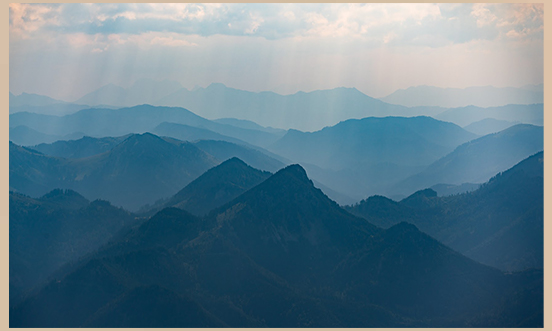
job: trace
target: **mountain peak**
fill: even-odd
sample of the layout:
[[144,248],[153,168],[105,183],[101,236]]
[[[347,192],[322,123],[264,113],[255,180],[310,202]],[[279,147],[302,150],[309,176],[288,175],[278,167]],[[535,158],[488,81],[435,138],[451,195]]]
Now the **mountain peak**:
[[221,163],[219,166],[226,165],[234,165],[247,166],[247,164],[243,161],[237,157],[233,157]]
[[208,85],[206,89],[224,89],[228,87],[225,84],[221,83],[210,83],[212,84]]

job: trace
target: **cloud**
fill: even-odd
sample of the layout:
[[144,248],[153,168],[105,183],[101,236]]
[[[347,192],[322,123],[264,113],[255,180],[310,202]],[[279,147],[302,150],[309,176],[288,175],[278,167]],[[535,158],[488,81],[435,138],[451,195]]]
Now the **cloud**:
[[[538,4],[383,4],[202,4],[177,3],[155,4],[70,4],[54,5],[32,4],[10,4],[10,34],[15,37],[31,37],[50,31],[60,35],[80,32],[90,34],[141,34],[151,32],[176,33],[187,35],[210,36],[214,35],[253,36],[271,39],[312,37],[323,38],[343,37],[358,40],[377,41],[381,44],[389,43],[391,34],[395,42],[416,44],[423,40],[443,40],[444,44],[494,38],[500,35],[506,36],[512,29],[519,33],[526,27],[536,32],[543,23],[543,6]],[[432,38],[420,37],[433,34]]]

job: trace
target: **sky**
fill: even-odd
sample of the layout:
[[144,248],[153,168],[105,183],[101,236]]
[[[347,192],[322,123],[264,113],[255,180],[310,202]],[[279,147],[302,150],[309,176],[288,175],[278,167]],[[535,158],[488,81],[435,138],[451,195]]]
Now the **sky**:
[[36,93],[71,102],[107,83],[127,87],[140,78],[179,81],[185,88],[205,87],[214,82],[249,91],[272,91],[283,94],[339,87],[354,87],[372,97],[383,97],[399,89],[422,85],[458,88],[473,86],[515,87],[543,83],[543,4],[235,4],[9,4],[9,67],[10,91],[15,94]]

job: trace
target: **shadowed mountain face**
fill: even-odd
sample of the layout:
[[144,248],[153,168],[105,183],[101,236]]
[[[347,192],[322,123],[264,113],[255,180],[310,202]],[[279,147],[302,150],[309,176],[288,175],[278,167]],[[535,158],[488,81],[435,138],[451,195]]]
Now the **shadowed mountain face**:
[[34,196],[39,196],[52,189],[58,187],[75,189],[90,199],[102,198],[135,211],[143,205],[171,195],[219,162],[215,159],[190,143],[173,144],[151,134],[142,135],[131,135],[108,152],[81,159],[66,159],[46,156],[38,152],[23,148],[10,143],[10,187],[20,192]]
[[544,131],[542,127],[525,124],[519,124],[497,133],[488,135],[461,145],[449,154],[430,165],[423,171],[396,184],[393,190],[394,193],[410,194],[417,190],[443,183],[449,184],[476,183],[482,183],[486,181],[497,173],[510,168],[525,158],[543,149],[544,139]]
[[50,156],[74,159],[88,157],[109,151],[130,136],[126,135],[127,136],[113,137],[95,138],[86,136],[76,140],[60,140],[50,144],[43,143],[32,147],[35,150]]
[[[108,245],[10,311],[10,326],[132,326],[145,319],[148,326],[216,326],[315,327],[344,326],[348,327],[431,326],[516,326],[521,325],[542,326],[542,272],[528,272],[508,275],[474,262],[442,245],[410,224],[402,223],[384,230],[346,212],[314,187],[301,166],[291,165],[201,219],[174,208],[164,209],[116,242]],[[189,320],[179,320],[172,316],[171,302],[192,312]],[[152,303],[167,310],[150,310]]]
[[10,261],[9,271],[10,279],[10,305],[18,302],[27,291],[43,282],[56,270],[65,263],[76,260],[105,244],[118,230],[135,222],[134,217],[124,210],[111,206],[108,202],[102,201],[90,202],[74,191],[57,189],[50,192],[39,199],[34,199],[10,191],[9,217],[10,221],[9,227]]
[[479,262],[509,271],[530,268],[543,268],[543,151],[524,160],[510,169],[494,177],[488,182],[473,192],[447,197],[437,197],[437,193],[430,189],[420,191],[397,203],[384,197],[372,197],[346,209],[360,216],[379,226],[388,227],[403,221],[415,224],[422,230],[454,249]]
[[161,208],[153,207],[158,210],[167,207],[176,207],[187,211],[195,215],[203,216],[213,209],[221,206],[268,178],[272,174],[252,168],[236,157],[234,157],[209,170],[193,181],[163,204]]

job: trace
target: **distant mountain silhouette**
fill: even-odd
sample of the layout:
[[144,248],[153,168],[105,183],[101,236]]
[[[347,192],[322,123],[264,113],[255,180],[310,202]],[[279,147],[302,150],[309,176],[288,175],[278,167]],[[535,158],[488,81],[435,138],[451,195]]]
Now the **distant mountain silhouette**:
[[213,209],[221,206],[268,178],[272,174],[252,168],[236,157],[234,157],[225,161],[219,165],[209,170],[186,186],[163,204],[158,210],[167,207],[176,207],[187,211],[195,215],[202,216],[206,214]]
[[423,231],[433,236],[445,244],[478,261],[508,271],[530,268],[543,268],[543,151],[522,161],[507,171],[500,173],[478,189],[472,192],[445,197],[438,197],[436,192],[431,189],[419,191],[398,203],[383,197],[372,197],[346,209],[357,215],[362,216],[379,226],[386,227],[404,221],[415,224]]
[[383,118],[369,117],[359,120],[348,120],[312,133],[291,130],[282,138],[269,148],[273,151],[296,162],[310,163],[320,167],[338,170],[363,165],[368,165],[388,162],[400,165],[416,166],[429,164],[451,151],[457,146],[477,136],[451,123],[442,122],[429,117],[387,117]]
[[166,136],[175,138],[180,140],[187,141],[193,141],[202,139],[211,140],[218,140],[241,144],[245,145],[247,143],[239,139],[223,135],[213,131],[206,129],[182,124],[163,122],[153,129],[152,132],[160,136]]
[[83,109],[90,108],[88,105],[82,104],[76,104],[54,99],[43,95],[23,93],[17,96],[16,96],[10,92],[9,97],[9,113],[26,112],[41,114],[62,116],[73,113]]
[[31,106],[38,106],[36,107],[58,104],[67,104],[67,102],[61,100],[57,100],[46,96],[36,94],[22,93],[17,96],[10,92],[9,95],[9,103],[10,107]]
[[[211,132],[214,136],[224,137],[225,140],[196,140],[189,142],[220,161],[224,161],[233,157],[237,157],[256,168],[269,171],[276,171],[282,168],[288,161],[281,157],[259,147],[251,145],[247,143],[234,138],[227,137]],[[46,155],[65,158],[80,158],[87,157],[103,153],[109,151],[131,135],[115,137],[94,138],[87,136],[77,140],[60,140],[50,144],[42,144],[29,147],[34,150],[38,151]],[[182,143],[182,140],[170,138],[179,135],[170,131],[159,130],[153,133],[164,132],[170,137],[162,137],[166,141],[178,145]],[[183,126],[186,131],[188,128],[193,132],[210,131],[206,130],[172,123],[164,123],[157,127],[163,126],[165,124],[169,127],[174,127],[179,131]],[[183,135],[183,138],[192,138],[197,136],[189,136]],[[232,140],[240,142],[235,144],[226,140]],[[198,136],[210,136],[207,134],[205,135],[201,134]]]
[[101,108],[85,109],[72,114],[60,117],[26,113],[18,113],[10,115],[10,127],[25,125],[40,132],[53,135],[63,135],[80,132],[93,137],[120,136],[132,133],[144,133],[153,130],[159,125],[164,122],[183,124],[212,131],[222,135],[242,140],[257,146],[265,146],[272,143],[281,137],[284,133],[273,133],[236,127],[207,120],[183,108],[169,107],[154,107],[147,104],[128,108],[112,109]]
[[498,132],[506,129],[518,123],[500,120],[495,119],[491,118],[488,118],[472,123],[463,128],[468,131],[482,136],[485,135]]
[[24,125],[20,125],[9,129],[10,140],[17,144],[26,146],[30,146],[42,143],[50,143],[58,140],[65,139],[77,139],[83,136],[84,134],[76,132],[65,136],[60,136],[45,134],[32,129]]
[[498,88],[490,86],[486,86],[470,87],[462,89],[458,88],[442,88],[430,86],[416,86],[398,90],[385,97],[379,99],[385,102],[409,107],[422,106],[436,106],[448,108],[465,107],[471,105],[481,107],[491,107],[502,106],[510,104],[530,104],[543,103],[544,98],[543,89],[543,84],[527,87],[516,88],[512,87]]
[[426,166],[450,152],[458,145],[478,137],[453,124],[439,121],[428,117],[386,117],[382,118],[371,117],[358,120],[349,120],[313,133],[291,130],[268,149],[305,167],[312,178],[333,190],[344,193],[359,200],[370,195],[385,193],[387,188],[400,181],[423,170]]
[[212,121],[223,124],[231,125],[233,126],[242,128],[269,132],[272,133],[280,133],[286,130],[280,129],[269,127],[263,127],[252,121],[232,118],[221,118]]
[[46,156],[35,151],[25,149],[10,143],[10,186],[20,192],[34,196],[38,196],[56,187],[75,189],[89,199],[101,198],[134,211],[146,203],[151,203],[161,198],[170,196],[207,170],[219,162],[192,144],[183,142],[174,144],[154,135],[147,133],[142,135],[132,135],[107,152],[82,159],[66,159]]
[[108,105],[122,107],[127,107],[145,104],[150,104],[157,100],[182,88],[181,84],[177,82],[168,80],[158,81],[143,78],[138,80],[127,89],[111,84],[106,85],[94,91],[89,93],[75,101],[75,103],[81,103],[94,106],[101,105]]
[[544,132],[542,127],[525,124],[518,124],[502,131],[473,140],[458,147],[451,153],[436,161],[423,171],[396,184],[392,192],[408,194],[420,189],[443,183],[451,184],[474,183],[483,183],[496,174],[513,166],[525,158],[543,149],[544,139]]
[[544,125],[544,107],[542,103],[537,104],[523,105],[508,105],[496,107],[481,108],[473,106],[469,106],[457,108],[452,108],[436,115],[434,117],[439,120],[451,122],[463,127],[475,122],[490,118],[503,121],[516,122],[537,125]]
[[205,88],[199,88],[192,91],[182,89],[157,101],[155,105],[184,107],[206,118],[219,118],[230,117],[251,120],[263,126],[270,126],[280,128],[291,128],[310,131],[320,129],[347,119],[374,116],[406,116],[433,115],[446,110],[437,108],[423,107],[415,109],[386,103],[368,96],[354,88],[347,88],[341,87],[328,90],[319,90],[306,93],[301,91],[291,95],[282,95],[271,92],[251,92],[227,87],[219,83],[214,83]]
[[[136,326],[140,321],[149,326],[218,326],[222,324],[235,327],[259,326],[272,327],[360,327],[409,326],[488,327],[523,326],[543,327],[542,271],[534,271],[506,275],[495,269],[478,264],[442,245],[410,224],[400,223],[385,231],[346,212],[314,187],[300,166],[291,164],[202,219],[175,208],[164,209],[119,240],[104,247],[76,265],[74,269],[45,286],[33,296],[10,310],[10,327]],[[178,307],[189,307],[191,320],[177,320],[170,303]],[[129,318],[123,321],[121,314]],[[165,307],[166,311],[154,307]]]
[[279,156],[262,149],[254,149],[249,147],[231,143],[226,141],[206,140],[200,140],[192,143],[202,150],[222,161],[227,160],[233,157],[237,157],[249,165],[257,169],[273,172],[275,172],[291,162]]
[[135,222],[134,218],[128,212],[114,207],[104,201],[95,201],[91,203],[75,191],[55,189],[37,200],[14,192],[10,192],[9,211],[10,263],[9,267],[10,283],[10,305],[17,303],[34,287],[45,281],[54,271],[64,264],[78,259],[105,244],[118,230]]

